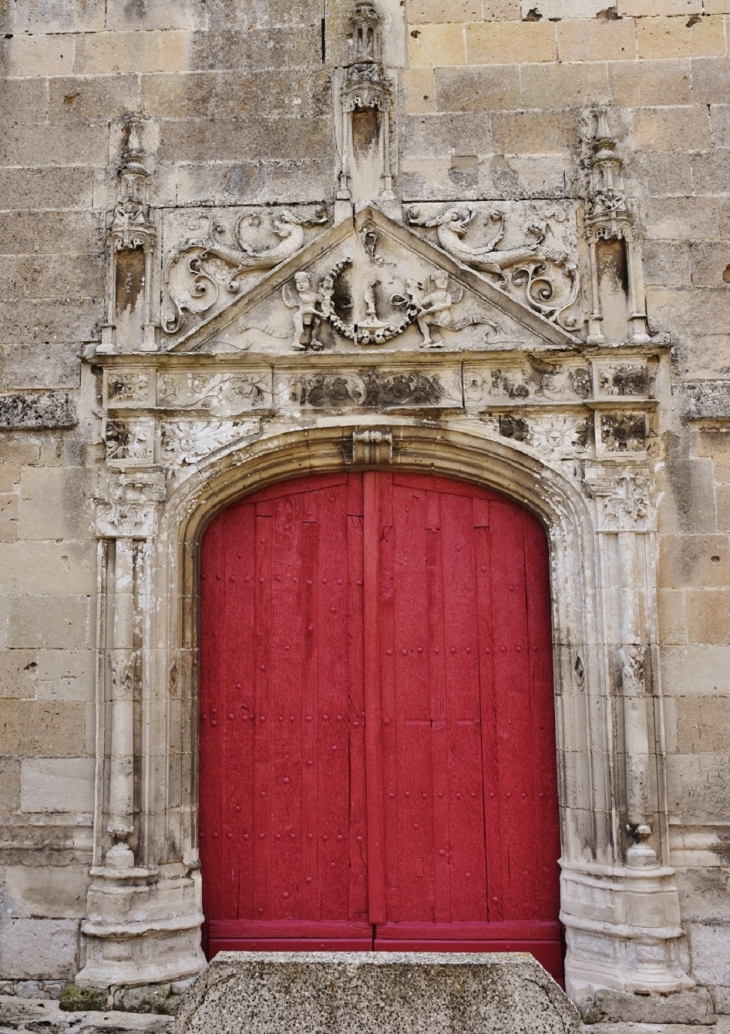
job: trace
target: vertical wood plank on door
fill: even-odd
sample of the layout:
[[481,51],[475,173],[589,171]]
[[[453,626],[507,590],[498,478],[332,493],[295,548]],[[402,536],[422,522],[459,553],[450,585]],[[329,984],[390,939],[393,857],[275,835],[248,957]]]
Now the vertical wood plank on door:
[[347,918],[356,922],[369,922],[368,911],[367,819],[366,808],[365,713],[364,626],[364,578],[363,479],[361,474],[351,474],[348,479],[347,538],[348,629],[347,634],[348,668],[348,720],[350,765],[349,838],[350,892]]
[[320,529],[318,518],[318,494],[316,489],[303,493],[303,506],[301,544],[301,593],[300,598],[302,637],[300,648],[300,660],[302,668],[303,717],[302,736],[303,743],[302,810],[302,825],[303,839],[302,850],[304,882],[302,893],[302,917],[321,918],[321,886],[322,873],[319,866],[319,813],[318,790],[319,774],[317,765],[318,749],[318,718],[320,711],[318,696],[319,674],[318,632],[316,625],[319,587],[318,564]]
[[271,919],[271,846],[272,835],[270,799],[271,790],[272,747],[270,730],[272,725],[269,661],[272,646],[269,635],[271,599],[272,529],[271,502],[263,502],[255,505],[256,560],[254,594],[255,605],[254,616],[255,737],[253,794],[254,820],[254,864],[256,875],[254,891],[254,918]]
[[483,769],[481,748],[479,668],[473,516],[472,499],[445,488],[441,500],[442,558],[446,655],[447,720],[449,732],[449,794],[451,921],[486,920],[486,863],[483,803]]
[[373,472],[364,472],[363,477],[364,542],[363,568],[364,574],[364,623],[365,746],[368,844],[368,903],[370,924],[377,925],[386,921],[384,850],[385,822],[383,810],[383,722],[389,719],[384,715],[381,694],[381,613],[382,594],[380,552],[383,532],[382,519],[389,506],[383,506],[383,493],[389,498],[391,484],[387,475],[380,478]]

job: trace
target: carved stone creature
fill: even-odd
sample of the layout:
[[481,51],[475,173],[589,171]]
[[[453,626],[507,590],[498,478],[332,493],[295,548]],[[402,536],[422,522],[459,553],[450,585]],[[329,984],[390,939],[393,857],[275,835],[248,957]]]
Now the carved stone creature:
[[287,307],[297,310],[293,315],[294,335],[291,346],[298,351],[321,351],[324,346],[316,337],[315,333],[322,320],[323,293],[313,287],[311,275],[305,271],[299,271],[294,276],[295,293],[292,293],[291,284],[285,284],[282,289],[282,296]]
[[[417,208],[410,208],[407,221],[412,225],[435,229],[440,247],[461,262],[497,278],[500,286],[507,287],[508,282],[503,270],[512,269],[512,284],[521,287],[524,299],[530,307],[548,319],[568,327],[576,326],[577,321],[571,318],[559,319],[575,302],[579,292],[579,280],[577,266],[564,251],[557,251],[544,246],[549,226],[545,223],[531,223],[526,228],[527,241],[518,247],[499,250],[498,246],[504,236],[504,216],[496,210],[490,214],[490,220],[498,225],[496,232],[485,244],[475,247],[468,244],[463,239],[477,214],[474,210],[451,207],[433,218],[422,217]],[[568,294],[561,294],[549,267],[562,270],[569,283]]]
[[[237,294],[241,287],[240,276],[245,273],[269,270],[291,257],[303,248],[305,241],[304,227],[327,222],[327,215],[319,211],[314,218],[302,217],[286,209],[271,221],[273,233],[281,240],[271,248],[256,249],[243,238],[243,224],[255,225],[259,216],[248,214],[241,217],[236,226],[236,237],[240,247],[236,248],[212,242],[212,238],[201,240],[188,239],[178,246],[166,261],[165,282],[177,313],[163,321],[166,333],[175,333],[181,328],[185,312],[203,314],[214,306],[220,295],[219,283],[224,281],[227,292]],[[224,265],[223,275],[216,261]]]
[[423,338],[422,347],[434,349],[443,348],[444,342],[440,335],[434,339],[431,334],[431,329],[458,331],[470,325],[484,324],[496,331],[496,325],[486,318],[471,316],[454,323],[451,308],[462,300],[464,290],[460,285],[450,288],[450,278],[447,272],[439,269],[430,274],[427,280],[430,284],[426,294],[421,295],[422,285],[411,280],[406,280],[406,292],[412,306],[415,307],[416,321]]

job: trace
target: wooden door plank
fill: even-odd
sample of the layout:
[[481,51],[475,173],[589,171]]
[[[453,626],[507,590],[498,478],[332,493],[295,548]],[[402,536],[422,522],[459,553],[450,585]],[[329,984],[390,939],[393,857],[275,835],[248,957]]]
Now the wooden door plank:
[[318,494],[315,490],[304,493],[302,506],[300,606],[302,634],[299,657],[302,668],[302,754],[303,762],[302,785],[302,870],[304,881],[302,889],[302,917],[321,919],[319,852],[319,819],[317,751],[319,659],[317,647],[318,577],[318,563],[320,528],[318,521]]
[[254,622],[255,735],[253,797],[254,821],[254,917],[267,920],[272,918],[271,875],[272,826],[270,805],[272,753],[271,732],[271,694],[269,665],[271,645],[269,635],[271,601],[272,525],[270,504],[264,503],[255,505],[255,518],[256,558],[254,596],[255,603]]
[[348,689],[349,697],[348,720],[350,768],[349,856],[350,876],[348,919],[355,922],[368,921],[367,840],[365,733],[364,649],[363,596],[364,591],[362,473],[350,474],[348,489],[347,546],[348,568]]
[[386,921],[385,894],[383,786],[380,620],[379,607],[381,592],[379,560],[382,512],[377,473],[365,471],[363,478],[364,533],[363,538],[364,611],[363,618],[364,646],[365,735],[366,788],[367,806],[368,905],[370,922],[375,926]]

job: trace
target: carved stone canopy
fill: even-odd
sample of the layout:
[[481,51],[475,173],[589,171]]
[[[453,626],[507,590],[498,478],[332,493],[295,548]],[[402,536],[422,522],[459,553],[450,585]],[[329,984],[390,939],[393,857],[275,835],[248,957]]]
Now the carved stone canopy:
[[168,352],[213,354],[251,352],[278,354],[312,352],[471,351],[545,347],[574,348],[580,343],[573,335],[491,281],[489,275],[474,270],[369,204],[350,220],[336,224],[258,280],[254,286],[174,338]]

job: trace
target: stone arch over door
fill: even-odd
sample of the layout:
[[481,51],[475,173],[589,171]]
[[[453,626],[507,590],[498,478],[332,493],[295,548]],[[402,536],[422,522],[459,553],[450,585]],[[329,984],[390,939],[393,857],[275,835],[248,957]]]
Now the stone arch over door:
[[[603,496],[556,472],[520,446],[475,430],[420,426],[403,422],[385,428],[343,424],[251,437],[191,464],[150,519],[155,534],[138,547],[141,589],[154,604],[145,610],[140,658],[145,731],[140,760],[143,789],[139,818],[135,821],[137,865],[125,876],[98,865],[85,927],[89,954],[81,978],[97,982],[113,968],[119,973],[118,939],[129,945],[129,969],[140,981],[155,959],[169,953],[171,971],[200,969],[199,931],[201,923],[197,839],[197,598],[199,541],[210,520],[233,501],[258,488],[304,473],[342,471],[353,463],[404,471],[428,471],[490,487],[527,507],[546,526],[550,547],[556,727],[561,825],[561,917],[567,932],[567,988],[577,997],[597,987],[675,989],[692,984],[684,972],[676,890],[667,857],[661,757],[660,699],[651,661],[653,630],[641,624],[643,610],[633,597],[650,600],[653,588],[651,529],[645,522],[624,520],[628,488],[620,483],[601,487]],[[159,908],[158,922],[138,922],[133,933],[106,918],[110,890],[136,882]],[[657,850],[627,837],[625,826],[634,813],[645,823]],[[103,852],[104,823],[97,821],[99,858]],[[114,755],[104,762],[113,788]],[[602,504],[606,498],[620,501],[611,508]],[[146,946],[147,961],[133,945]],[[362,451],[352,441],[367,442]]]

